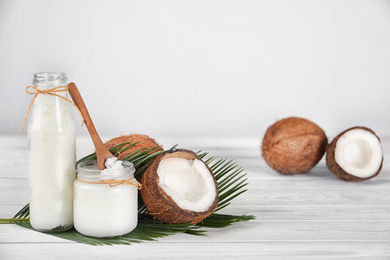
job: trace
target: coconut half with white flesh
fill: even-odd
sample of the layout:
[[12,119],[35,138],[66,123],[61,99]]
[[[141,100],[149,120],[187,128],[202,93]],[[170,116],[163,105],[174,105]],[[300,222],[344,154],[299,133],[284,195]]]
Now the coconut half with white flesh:
[[327,148],[326,162],[328,167],[334,174],[343,179],[349,181],[360,181],[370,179],[378,175],[381,170],[383,162],[383,152],[380,139],[371,129],[364,127],[354,127],[344,131],[334,138]]
[[148,213],[152,215],[158,220],[164,223],[174,224],[187,223],[198,223],[211,214],[218,205],[218,192],[217,183],[210,169],[197,154],[191,151],[182,149],[172,151],[168,151],[157,157],[150,167],[144,173],[141,181],[142,185],[141,194],[143,201],[148,209]]

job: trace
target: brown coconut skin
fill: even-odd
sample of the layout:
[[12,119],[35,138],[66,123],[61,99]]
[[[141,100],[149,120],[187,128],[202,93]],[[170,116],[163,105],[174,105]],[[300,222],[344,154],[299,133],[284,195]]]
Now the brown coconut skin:
[[340,137],[350,130],[359,129],[365,130],[368,131],[376,136],[380,143],[380,138],[378,137],[374,131],[366,127],[358,126],[356,126],[348,129],[342,132],[334,138],[328,146],[326,150],[326,164],[329,170],[334,174],[340,178],[346,181],[351,182],[355,182],[367,180],[372,178],[378,175],[380,172],[382,168],[383,162],[383,155],[382,158],[381,164],[378,170],[373,175],[366,178],[360,178],[350,174],[344,171],[337,163],[335,159],[336,144]]
[[152,215],[156,219],[164,223],[173,224],[191,223],[195,224],[200,222],[214,211],[218,204],[218,194],[217,183],[209,167],[206,165],[213,177],[217,193],[214,202],[208,210],[203,212],[199,212],[191,211],[180,208],[164,190],[159,185],[159,178],[157,171],[159,164],[163,159],[170,158],[197,159],[202,160],[197,154],[189,150],[181,149],[169,151],[157,157],[151,165],[145,172],[141,180],[142,188],[140,191],[143,201],[148,209],[148,213]]
[[328,143],[328,140],[324,131],[316,124],[306,119],[298,117],[290,117],[278,121],[267,129],[261,147],[262,156],[268,165],[273,169],[281,174],[292,175],[304,173],[310,170],[320,161],[324,154]]
[[[129,148],[118,155],[117,156],[118,159],[121,159],[126,156],[130,154],[143,148],[150,149],[157,147],[157,148],[150,152],[148,153],[152,153],[158,151],[162,151],[163,149],[159,143],[152,138],[146,135],[134,134],[130,134],[128,135],[124,135],[117,137],[114,138],[105,143],[105,145],[108,149],[116,146],[120,144],[128,142],[131,143],[139,143],[135,145],[130,147]],[[126,145],[122,146],[125,147]]]

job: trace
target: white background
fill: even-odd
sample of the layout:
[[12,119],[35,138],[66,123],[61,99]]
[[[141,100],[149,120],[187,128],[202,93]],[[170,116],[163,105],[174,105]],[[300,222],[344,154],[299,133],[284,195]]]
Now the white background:
[[[262,137],[268,126],[277,120],[289,116],[300,116],[310,119],[322,127],[330,137],[352,126],[363,125],[371,128],[381,136],[390,134],[390,1],[274,1],[172,1],[97,1],[90,0],[54,1],[0,0],[0,134],[15,134],[23,119],[32,97],[24,92],[25,87],[32,83],[33,73],[43,71],[62,71],[67,73],[69,80],[77,83],[100,135],[113,136],[134,132],[158,136],[166,135],[221,136],[248,135]],[[88,134],[77,113],[72,109],[79,136]],[[20,134],[26,134],[26,126]]]

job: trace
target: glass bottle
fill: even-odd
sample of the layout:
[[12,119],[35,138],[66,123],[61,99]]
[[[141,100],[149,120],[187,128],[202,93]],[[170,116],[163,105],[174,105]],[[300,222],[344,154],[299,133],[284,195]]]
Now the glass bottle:
[[136,228],[138,221],[138,189],[137,182],[134,178],[135,169],[132,163],[125,161],[120,161],[123,167],[119,169],[110,169],[98,170],[96,161],[83,161],[77,167],[77,178],[74,183],[74,226],[77,231],[86,236],[99,237],[109,237],[118,236],[129,233]]
[[[70,109],[67,101],[54,95],[40,93],[36,96],[32,110],[32,114],[28,129],[29,151],[29,174],[30,196],[30,222],[33,228],[39,231],[48,232],[64,231],[73,227],[73,183],[76,177],[75,167],[76,159],[76,138],[74,122],[72,121]],[[67,85],[67,77],[65,73],[57,72],[43,72],[34,74],[34,78],[33,83],[36,88],[43,90]],[[67,91],[56,92],[57,95],[67,97]]]

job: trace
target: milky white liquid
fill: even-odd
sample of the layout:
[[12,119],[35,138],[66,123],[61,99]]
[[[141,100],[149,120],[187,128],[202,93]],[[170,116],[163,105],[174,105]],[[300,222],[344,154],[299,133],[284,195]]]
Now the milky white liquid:
[[[74,225],[77,231],[83,235],[97,237],[110,237],[117,236],[129,233],[137,226],[138,220],[138,189],[133,185],[127,185],[123,184],[112,187],[107,184],[87,183],[77,180],[74,183]],[[100,172],[98,178],[83,178],[82,173],[82,169],[78,168],[79,177],[85,181],[98,182],[99,180],[116,179],[123,179],[123,169],[115,167],[111,169],[106,169]],[[113,177],[115,178],[108,178],[108,176]]]
[[74,225],[77,231],[84,235],[98,237],[108,237],[122,235],[130,232],[137,226],[137,195],[138,191],[136,187],[131,185],[119,185],[115,187],[111,187],[107,184],[88,184],[76,180],[74,184]]
[[[31,119],[29,125],[28,133],[29,137],[29,170],[30,192],[30,222],[34,229],[42,231],[57,231],[69,229],[73,226],[73,183],[76,177],[75,166],[76,159],[75,130],[70,111],[67,102],[57,97],[40,94],[35,101]],[[57,94],[65,96],[65,91]]]

